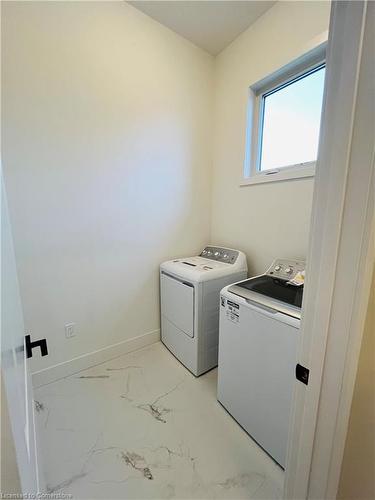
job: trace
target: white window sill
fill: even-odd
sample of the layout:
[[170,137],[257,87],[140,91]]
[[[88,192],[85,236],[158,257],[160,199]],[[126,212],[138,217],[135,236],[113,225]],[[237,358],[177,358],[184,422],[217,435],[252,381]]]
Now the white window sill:
[[240,183],[240,186],[244,186],[257,184],[274,182],[278,182],[303,178],[314,177],[315,173],[315,162],[313,162],[302,166],[298,166],[288,167],[278,170],[270,171],[268,173],[264,172],[257,173],[251,176],[243,178]]

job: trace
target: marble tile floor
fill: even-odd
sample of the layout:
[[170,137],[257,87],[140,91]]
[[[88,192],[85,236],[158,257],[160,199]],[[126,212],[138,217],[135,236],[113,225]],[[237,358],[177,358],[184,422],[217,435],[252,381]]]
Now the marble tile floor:
[[74,499],[254,499],[273,500],[281,498],[284,472],[251,439],[216,400],[217,369],[197,378],[190,374],[160,342],[86,370],[35,390],[35,408],[40,452],[48,492],[71,494]]

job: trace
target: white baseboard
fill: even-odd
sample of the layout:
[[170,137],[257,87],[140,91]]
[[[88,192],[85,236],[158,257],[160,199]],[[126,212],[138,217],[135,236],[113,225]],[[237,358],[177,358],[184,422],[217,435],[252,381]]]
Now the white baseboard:
[[52,366],[36,372],[32,373],[32,383],[34,388],[42,386],[74,374],[78,372],[139,349],[152,344],[160,340],[160,330],[158,329],[140,336],[125,340],[121,342],[114,344],[93,352],[88,353],[72,359]]

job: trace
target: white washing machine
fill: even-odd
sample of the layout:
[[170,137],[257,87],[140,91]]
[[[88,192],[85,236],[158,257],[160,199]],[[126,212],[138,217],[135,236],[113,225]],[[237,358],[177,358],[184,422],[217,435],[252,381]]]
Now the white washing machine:
[[196,377],[217,366],[218,354],[219,312],[219,304],[220,290],[227,285],[243,279],[247,277],[247,265],[245,255],[240,251],[221,247],[207,246],[199,256],[177,259],[165,262],[160,267],[161,319],[161,340],[167,347]]
[[305,263],[300,261],[280,259],[275,261],[266,273],[225,288],[221,291],[218,385],[218,399],[229,412],[260,446],[285,469],[289,422],[295,378],[296,359],[299,334],[304,277]]

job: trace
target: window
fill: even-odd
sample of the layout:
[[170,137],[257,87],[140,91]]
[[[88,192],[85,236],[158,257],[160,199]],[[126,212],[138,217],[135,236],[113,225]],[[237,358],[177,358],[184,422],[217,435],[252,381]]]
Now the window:
[[325,66],[323,49],[319,48],[307,57],[303,58],[258,83],[250,88],[250,100],[248,124],[247,152],[245,162],[245,178],[243,184],[249,184],[274,180],[281,180],[314,175],[317,156],[324,86]]
[[315,161],[317,157],[324,79],[325,68],[321,66],[305,74],[301,77],[291,81],[267,93],[262,96],[262,124],[260,150],[259,170],[263,171],[278,168],[284,168],[291,165],[302,164]]

